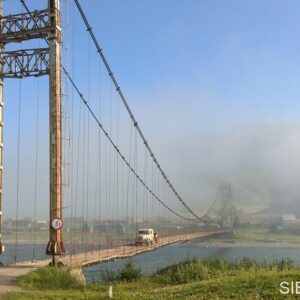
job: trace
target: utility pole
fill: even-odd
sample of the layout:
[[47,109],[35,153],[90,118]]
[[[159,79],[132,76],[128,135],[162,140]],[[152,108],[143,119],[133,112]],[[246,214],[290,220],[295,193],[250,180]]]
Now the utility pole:
[[[3,0],[0,0],[0,68],[0,167],[0,222],[2,218],[1,206],[2,200],[2,141],[3,127],[2,119],[3,109],[3,79],[8,78],[17,78],[21,79],[25,77],[49,75],[49,131],[50,193],[50,213],[49,240],[46,251],[47,254],[52,256],[52,262],[54,266],[57,262],[57,256],[64,254],[65,250],[62,238],[62,145],[61,104],[61,23],[59,0],[48,0],[48,8],[43,10],[37,10],[29,12],[7,16],[3,16]],[[6,52],[4,50],[5,45],[9,43],[17,43],[31,39],[47,39],[49,47],[45,48],[25,49]]]

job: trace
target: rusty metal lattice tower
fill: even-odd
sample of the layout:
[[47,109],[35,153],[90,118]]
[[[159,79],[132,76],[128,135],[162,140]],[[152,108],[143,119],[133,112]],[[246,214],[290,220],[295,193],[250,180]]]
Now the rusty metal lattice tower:
[[[50,133],[49,137],[50,159],[50,236],[46,251],[53,258],[53,262],[56,263],[56,257],[65,253],[65,250],[62,238],[62,229],[51,225],[51,219],[62,219],[62,139],[61,134],[62,130],[61,117],[61,38],[61,26],[60,7],[59,0],[48,0],[48,8],[44,10],[37,10],[25,13],[6,16],[3,16],[3,0],[0,0],[0,109],[0,227],[2,223],[2,169],[3,165],[2,161],[3,145],[3,80],[6,78],[24,78],[24,77],[49,75],[49,111]],[[43,38],[47,38],[49,47],[48,48],[26,49],[4,52],[5,44],[12,43],[17,43],[22,41]],[[2,253],[2,244],[0,238],[0,250]]]
[[225,182],[220,185],[220,198],[221,196],[220,203],[221,204],[220,217],[219,223],[222,227],[225,226],[230,226],[230,228],[233,224],[233,211],[232,194],[232,190],[231,185],[229,182]]

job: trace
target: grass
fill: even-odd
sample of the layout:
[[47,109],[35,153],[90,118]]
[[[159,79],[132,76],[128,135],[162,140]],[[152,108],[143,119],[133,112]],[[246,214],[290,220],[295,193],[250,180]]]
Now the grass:
[[71,275],[71,273],[63,269],[59,268],[41,268],[22,277],[16,282],[20,287],[28,289],[49,290],[73,289],[78,290],[83,290],[84,285],[79,282],[76,277]]
[[141,269],[136,267],[131,261],[128,261],[119,273],[112,270],[108,268],[104,270],[99,272],[98,276],[92,278],[92,281],[94,285],[100,282],[102,283],[111,284],[122,281],[127,281],[127,282],[131,281],[135,281],[139,279],[141,279],[142,275]]
[[[217,259],[209,260],[196,259],[161,269],[150,277],[134,278],[129,274],[129,278],[125,277],[113,285],[114,299],[128,300],[135,299],[223,299],[296,299],[293,295],[282,296],[279,291],[279,285],[281,281],[295,281],[300,279],[300,270],[290,260],[279,261],[269,265],[249,259],[245,259],[236,264]],[[109,284],[96,284],[84,286],[75,280],[66,270],[45,268],[28,274],[18,281],[19,285],[24,288],[23,292],[6,295],[6,300],[27,300],[48,299],[65,300],[108,299]],[[131,275],[136,273],[131,270],[138,270],[131,264],[123,269],[127,277],[129,269]]]
[[235,242],[246,242],[254,244],[253,243],[253,242],[260,243],[260,242],[267,243],[290,243],[295,244],[300,243],[300,236],[296,234],[288,233],[284,232],[274,233],[270,232],[269,229],[238,229],[236,232],[236,237]]

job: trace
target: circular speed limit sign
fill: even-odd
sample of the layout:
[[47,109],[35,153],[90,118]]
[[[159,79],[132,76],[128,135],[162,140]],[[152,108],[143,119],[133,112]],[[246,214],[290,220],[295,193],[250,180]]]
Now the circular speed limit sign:
[[63,226],[63,222],[61,218],[56,217],[52,219],[51,223],[51,227],[55,230],[60,230]]

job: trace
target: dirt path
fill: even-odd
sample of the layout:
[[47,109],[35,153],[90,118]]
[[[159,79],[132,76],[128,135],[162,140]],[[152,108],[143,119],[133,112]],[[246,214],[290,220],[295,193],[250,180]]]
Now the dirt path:
[[26,274],[39,268],[44,267],[51,261],[49,260],[42,260],[44,261],[30,262],[26,262],[18,263],[18,264],[0,268],[0,296],[9,292],[14,292],[19,291],[22,289],[16,285],[15,282],[18,278]]

